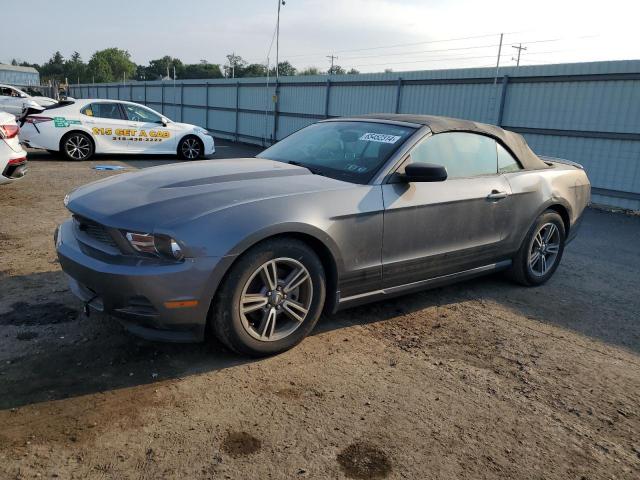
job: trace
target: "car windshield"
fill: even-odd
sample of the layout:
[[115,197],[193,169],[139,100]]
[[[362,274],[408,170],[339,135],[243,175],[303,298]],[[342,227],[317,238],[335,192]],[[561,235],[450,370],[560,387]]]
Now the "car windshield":
[[258,155],[261,158],[295,164],[309,168],[312,172],[341,180],[362,184],[367,184],[381,167],[415,130],[414,128],[383,123],[356,121],[332,121],[313,124],[285,138]]

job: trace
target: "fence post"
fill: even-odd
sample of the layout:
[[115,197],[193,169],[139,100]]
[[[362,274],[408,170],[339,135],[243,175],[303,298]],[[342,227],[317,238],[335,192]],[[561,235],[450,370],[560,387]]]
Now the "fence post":
[[130,84],[129,89],[130,97],[129,101],[133,102],[134,101],[133,98],[133,86],[134,85]]
[[505,104],[507,95],[507,91],[509,79],[508,75],[504,75],[502,80],[502,84],[501,95],[498,113],[497,124],[498,126],[502,126],[503,117]]
[[328,118],[329,114],[329,105],[330,95],[331,81],[328,77],[326,84],[325,97],[325,101],[324,118]]
[[184,87],[184,83],[182,82],[180,86],[180,122],[184,121],[183,120],[183,114],[184,110],[183,99]]
[[234,139],[237,143],[238,140],[239,120],[239,95],[240,83],[238,80],[236,83],[235,108],[235,122],[234,135]]
[[274,121],[273,125],[272,144],[277,143],[278,116],[279,118],[279,93],[280,85],[277,79],[275,83],[274,108]]
[[145,80],[144,85],[144,89],[143,93],[144,103],[145,107],[147,104],[147,83]]
[[209,130],[209,82],[205,81],[206,96],[205,97],[205,106],[206,104],[205,113],[206,116],[205,121],[205,129]]
[[403,81],[401,77],[399,77],[397,83],[396,102],[395,109],[395,113],[399,113],[400,109],[401,95],[402,91]]
[[165,98],[165,87],[163,82],[161,85],[161,112],[164,116],[165,114],[164,110]]

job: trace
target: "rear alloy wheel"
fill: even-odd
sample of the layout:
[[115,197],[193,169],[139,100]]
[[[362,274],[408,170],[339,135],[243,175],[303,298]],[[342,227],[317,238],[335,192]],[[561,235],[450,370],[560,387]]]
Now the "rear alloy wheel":
[[554,211],[547,210],[539,217],[529,232],[516,256],[513,260],[513,264],[509,272],[512,278],[519,283],[530,286],[540,285],[546,282],[553,275],[559,264],[563,253],[566,233],[564,223],[559,214]]
[[278,353],[293,347],[311,332],[319,317],[325,301],[325,280],[323,267],[316,254],[305,244],[294,239],[275,239],[259,244],[243,255],[232,267],[215,299],[211,324],[218,339],[231,349],[239,353],[254,356],[262,356]]
[[66,136],[62,142],[62,151],[64,155],[68,160],[77,161],[83,161],[88,159],[93,155],[94,151],[93,143],[90,137],[83,133],[77,132]]
[[178,154],[180,158],[188,160],[195,160],[201,158],[204,154],[204,148],[202,142],[196,137],[192,136],[188,136],[181,140],[178,149]]

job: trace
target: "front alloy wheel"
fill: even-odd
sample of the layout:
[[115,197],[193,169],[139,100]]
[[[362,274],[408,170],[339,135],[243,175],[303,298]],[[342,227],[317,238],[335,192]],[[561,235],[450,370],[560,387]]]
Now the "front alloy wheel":
[[240,300],[240,314],[243,326],[249,335],[261,341],[276,341],[292,334],[304,321],[309,312],[313,296],[313,288],[309,271],[298,261],[291,258],[277,258],[266,262],[255,270],[244,286]]
[[214,299],[209,324],[211,332],[230,349],[238,353],[254,356],[263,356],[279,353],[293,347],[311,332],[319,318],[324,305],[325,295],[325,275],[322,263],[314,251],[302,241],[292,238],[277,238],[261,242],[239,257],[229,270]]
[[204,151],[202,144],[198,138],[194,137],[187,137],[180,142],[179,149],[179,154],[181,158],[189,160],[194,160],[199,158],[203,155]]

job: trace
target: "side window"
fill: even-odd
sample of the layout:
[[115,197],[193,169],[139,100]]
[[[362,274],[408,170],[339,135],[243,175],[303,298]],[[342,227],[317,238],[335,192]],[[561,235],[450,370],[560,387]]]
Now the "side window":
[[86,106],[80,111],[85,115],[100,118],[124,120],[123,116],[118,104],[114,103],[94,103]]
[[146,108],[140,106],[127,104],[123,104],[128,120],[133,121],[139,122],[154,123],[161,123],[161,116],[150,110]]
[[491,138],[473,133],[459,132],[449,132],[434,135],[423,140],[410,152],[411,158],[411,163],[420,162],[437,164],[446,167],[448,174],[448,178],[470,177],[484,175],[497,174],[497,159],[496,142]]
[[0,87],[0,96],[11,96],[11,89],[6,87]]
[[498,173],[506,173],[515,172],[521,170],[522,168],[518,161],[514,159],[510,153],[501,145],[497,143],[498,169]]

